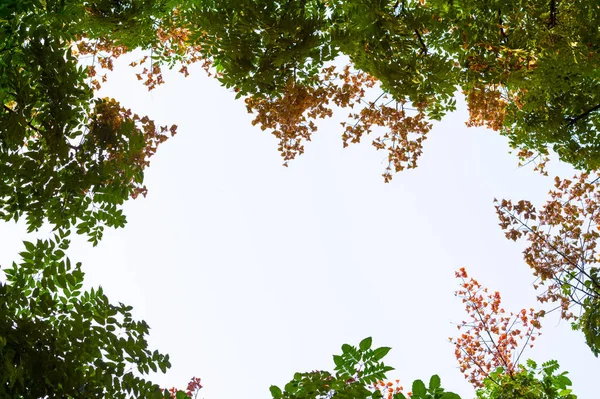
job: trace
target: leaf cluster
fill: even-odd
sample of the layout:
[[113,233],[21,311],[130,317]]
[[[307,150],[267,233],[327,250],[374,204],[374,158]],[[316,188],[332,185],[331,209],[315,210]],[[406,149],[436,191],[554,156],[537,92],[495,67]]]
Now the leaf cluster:
[[[303,373],[296,373],[293,380],[286,384],[283,390],[276,386],[271,386],[270,391],[274,399],[352,399],[366,398],[380,399],[385,393],[389,399],[407,399],[400,388],[388,394],[388,387],[393,385],[384,383],[386,373],[394,369],[384,364],[382,360],[392,348],[387,347],[371,348],[373,338],[369,337],[362,340],[357,347],[345,343],[342,347],[342,354],[332,356],[335,364],[334,374],[327,371],[315,371]],[[461,399],[458,395],[443,390],[440,385],[440,377],[432,376],[428,387],[420,380],[416,380],[412,386],[412,393],[407,393],[409,397],[421,399]]]
[[64,252],[68,245],[67,232],[60,231],[52,240],[39,240],[35,243],[24,242],[25,249],[21,254],[22,261],[5,270],[6,284],[0,285],[0,383],[0,398],[63,398],[68,397],[163,398],[162,389],[141,377],[152,371],[165,371],[170,365],[168,356],[149,349],[146,339],[149,328],[145,322],[134,320],[131,313],[132,308],[123,304],[114,305],[109,302],[101,287],[84,290],[83,285],[84,274],[79,263],[73,265]]
[[327,9],[324,3],[318,0],[291,1],[277,1],[269,0],[247,1],[231,0],[221,1],[208,0],[195,2],[194,6],[182,9],[186,20],[193,21],[195,34],[189,40],[197,39],[202,46],[204,57],[209,59],[217,72],[222,73],[218,78],[226,88],[236,88],[240,95],[255,94],[260,96],[279,93],[291,78],[300,82],[313,78],[319,71],[324,62],[332,60],[336,54],[327,33],[328,29]]
[[462,268],[454,274],[462,280],[461,287],[455,295],[461,299],[469,316],[469,321],[462,321],[456,328],[463,331],[458,337],[449,339],[455,346],[455,354],[461,371],[467,380],[477,388],[483,386],[483,381],[495,368],[502,367],[504,374],[513,374],[517,368],[521,356],[527,346],[532,347],[537,336],[541,335],[538,313],[532,308],[528,310],[522,309],[515,313],[506,311],[502,306],[500,292],[488,293],[488,289],[484,287],[474,278],[469,278],[465,269]]
[[545,288],[538,298],[541,303],[548,302],[556,303],[562,319],[571,320],[574,328],[583,330],[588,346],[597,357],[600,352],[600,334],[598,312],[598,305],[600,297],[600,281],[598,277],[598,244],[600,237],[598,232],[600,204],[600,185],[596,174],[581,173],[570,179],[555,178],[555,186],[550,192],[550,198],[539,210],[529,201],[523,200],[516,202],[505,200],[497,201],[496,208],[500,223],[507,238],[512,240],[525,239],[528,244],[524,252],[524,258],[536,278],[534,288]]
[[166,1],[135,0],[114,2],[104,1],[26,1],[6,0],[0,6],[0,175],[0,218],[7,221],[25,218],[29,231],[35,231],[46,221],[57,228],[66,229],[76,225],[79,232],[87,234],[95,245],[101,237],[104,226],[122,227],[126,220],[120,209],[125,200],[146,192],[143,182],[143,170],[159,144],[166,139],[165,128],[158,129],[147,117],[141,118],[122,108],[114,99],[95,99],[89,69],[82,67],[80,56],[73,48],[73,43],[83,40],[107,43],[114,47],[142,47],[158,41],[153,22],[165,12]]
[[600,161],[598,141],[600,100],[598,93],[598,75],[600,34],[596,28],[600,21],[600,12],[593,0],[561,1],[490,1],[376,1],[368,3],[358,0],[309,0],[293,2],[234,0],[222,1],[196,0],[181,10],[192,32],[189,36],[190,45],[199,46],[205,60],[210,61],[223,85],[236,91],[241,96],[276,99],[284,96],[290,82],[315,89],[326,87],[327,83],[314,79],[327,64],[339,55],[347,57],[352,67],[377,79],[383,91],[398,103],[409,103],[424,111],[429,119],[438,120],[455,108],[455,93],[459,89],[465,94],[470,112],[469,126],[488,126],[508,137],[513,148],[543,154],[553,149],[562,160],[582,169],[589,170],[597,168]]
[[571,380],[566,376],[568,372],[557,373],[559,366],[557,361],[553,360],[546,362],[539,368],[534,361],[528,360],[526,366],[520,364],[518,373],[512,374],[506,374],[503,368],[499,368],[490,374],[490,375],[484,382],[484,388],[477,391],[477,399],[577,399],[570,388],[572,384]]

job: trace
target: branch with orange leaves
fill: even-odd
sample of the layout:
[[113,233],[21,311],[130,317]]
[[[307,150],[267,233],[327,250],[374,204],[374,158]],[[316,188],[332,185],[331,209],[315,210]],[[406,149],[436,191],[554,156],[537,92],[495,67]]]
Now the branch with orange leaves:
[[550,191],[550,200],[538,211],[531,202],[524,200],[514,203],[509,200],[496,201],[496,208],[501,226],[505,232],[506,237],[515,241],[525,237],[529,244],[524,253],[524,259],[532,269],[539,282],[534,287],[547,285],[546,291],[538,297],[539,302],[555,301],[560,303],[562,310],[561,315],[563,319],[578,318],[568,311],[573,304],[583,305],[586,297],[600,298],[600,284],[594,276],[594,270],[598,270],[598,256],[597,247],[600,237],[599,229],[600,215],[600,179],[591,180],[589,173],[583,173],[576,176],[572,180],[555,177],[555,189]]
[[[298,83],[291,78],[280,94],[271,96],[257,95],[250,96],[245,99],[248,112],[256,114],[252,125],[259,125],[263,131],[269,129],[279,141],[279,151],[283,158],[285,167],[293,159],[304,152],[304,143],[311,140],[311,135],[317,131],[316,120],[333,116],[333,105],[341,108],[360,109],[349,113],[349,117],[354,123],[341,122],[344,130],[342,134],[343,146],[347,147],[351,143],[359,143],[364,136],[372,133],[375,127],[382,127],[388,129],[385,133],[373,139],[372,144],[377,150],[383,150],[387,152],[388,165],[383,175],[385,183],[392,179],[392,171],[396,172],[416,167],[426,135],[432,127],[426,117],[424,104],[412,104],[413,108],[405,108],[406,102],[393,100],[384,104],[377,104],[378,99],[385,98],[385,92],[374,101],[368,102],[364,100],[368,90],[374,88],[378,81],[367,73],[352,70],[351,65],[347,65],[340,72],[333,66],[323,68],[319,76],[310,81]],[[412,116],[407,115],[408,110],[416,111],[416,115]],[[388,106],[395,101],[397,106]]]
[[[495,203],[501,226],[507,238],[515,241],[524,238],[529,243],[524,252],[524,259],[537,279],[534,288],[544,287],[545,291],[537,297],[540,302],[557,302],[561,311],[561,318],[568,320],[572,319],[574,328],[581,328],[586,335],[586,340],[594,353],[600,353],[600,317],[596,309],[600,299],[600,271],[598,247],[600,240],[600,176],[595,172],[577,174],[571,179],[555,178],[555,188],[549,192],[550,198],[540,210],[536,209],[530,201],[522,200],[514,202],[504,199]],[[579,307],[579,314],[574,314],[572,307]]]
[[[189,76],[189,67],[194,64],[200,64],[209,77],[214,75],[211,71],[212,62],[202,55],[202,46],[197,44],[190,44],[190,36],[195,28],[192,24],[183,17],[178,9],[174,9],[168,17],[156,22],[156,37],[154,43],[144,50],[149,50],[149,54],[129,64],[132,68],[139,67],[135,75],[150,91],[165,83],[162,68],[166,63],[169,68],[178,67],[178,71],[186,77]],[[96,92],[107,80],[107,72],[113,71],[114,63],[121,56],[130,53],[132,49],[115,43],[108,38],[100,38],[92,42],[84,35],[80,35],[71,45],[71,51],[81,62],[86,55],[92,58],[92,63],[88,67],[87,72],[90,79],[90,85]],[[95,77],[100,73],[100,81]],[[98,60],[98,67],[95,65]],[[217,72],[216,77],[220,76]]]
[[516,313],[506,312],[501,306],[501,297],[499,292],[490,293],[475,279],[469,278],[465,269],[461,268],[454,275],[462,280],[461,287],[456,293],[465,305],[470,321],[464,321],[456,327],[464,332],[457,337],[448,339],[455,345],[455,353],[461,371],[467,379],[471,383],[477,388],[483,387],[483,382],[496,368],[501,367],[510,375],[516,372],[520,357],[527,345],[533,346],[532,342],[541,334],[538,313],[532,308],[528,310],[524,309]]

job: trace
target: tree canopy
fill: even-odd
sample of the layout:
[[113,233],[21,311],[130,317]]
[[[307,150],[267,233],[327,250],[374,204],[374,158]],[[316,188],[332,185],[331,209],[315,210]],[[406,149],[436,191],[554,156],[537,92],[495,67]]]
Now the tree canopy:
[[[464,94],[469,110],[468,126],[485,126],[506,137],[521,159],[537,162],[541,172],[552,154],[584,172],[572,180],[558,178],[549,202],[539,211],[528,201],[498,200],[497,212],[508,239],[529,241],[523,257],[545,290],[538,299],[559,303],[560,315],[582,331],[593,354],[600,354],[600,293],[596,250],[600,185],[595,177],[600,164],[600,30],[600,8],[594,0],[559,1],[337,0],[4,0],[0,5],[0,216],[5,221],[25,219],[30,233],[49,223],[56,234],[50,239],[26,243],[21,262],[3,270],[7,283],[0,286],[0,396],[25,398],[54,397],[186,397],[198,394],[201,380],[193,378],[186,391],[165,390],[142,378],[150,372],[169,368],[168,356],[147,349],[148,324],[132,320],[131,307],[111,304],[100,288],[84,292],[81,264],[72,265],[65,253],[71,232],[87,235],[94,246],[102,237],[104,227],[124,227],[126,220],[121,208],[126,200],[146,194],[144,171],[160,144],[176,133],[177,125],[163,126],[122,106],[117,99],[96,96],[116,58],[139,49],[147,54],[130,64],[135,77],[151,90],[164,82],[162,68],[176,68],[187,77],[190,65],[197,64],[242,99],[255,124],[275,135],[285,165],[305,150],[304,145],[317,130],[316,120],[330,117],[341,108],[349,112],[340,132],[344,147],[370,138],[374,147],[387,153],[388,164],[382,176],[388,183],[395,172],[416,167],[431,125],[456,108],[457,94]],[[465,332],[453,340],[460,369],[476,388],[480,399],[521,398],[542,399],[573,398],[569,380],[554,361],[519,363],[523,347],[533,342],[545,311],[524,310],[513,314],[499,309],[500,294],[482,295],[479,283],[461,269],[456,275],[464,281],[459,292],[473,321],[458,326]],[[298,373],[284,388],[271,387],[272,398],[406,398],[402,386],[384,381],[390,368],[381,361],[390,348],[372,349],[369,337],[356,346],[343,345],[341,355],[334,356],[335,372]],[[458,399],[457,395],[441,388],[440,377],[432,376],[427,385],[419,379],[412,384],[412,398]]]
[[[204,57],[212,62],[223,84],[250,98],[258,98],[272,105],[287,97],[291,106],[310,115],[312,109],[290,92],[302,91],[312,96],[315,90],[330,87],[332,83],[323,76],[326,65],[341,56],[347,57],[352,68],[375,79],[395,107],[409,105],[434,121],[455,108],[455,93],[460,90],[465,94],[471,115],[469,125],[486,125],[508,137],[512,146],[520,151],[547,154],[551,149],[565,161],[585,170],[596,169],[599,161],[598,132],[598,52],[600,11],[594,1],[409,1],[378,1],[367,4],[361,1],[307,1],[297,2],[261,1],[192,2],[182,10],[190,32],[189,41],[201,46]],[[404,139],[406,127],[395,127],[408,117],[402,113],[386,125],[390,131],[381,141],[409,146],[403,140],[418,146],[422,128],[410,126],[407,131],[417,134],[417,139]],[[369,124],[369,112],[378,112],[384,117],[390,112],[386,105],[372,101],[363,106],[367,110],[350,116],[359,124]],[[281,138],[284,149],[287,141],[306,140],[307,136],[299,135]],[[317,100],[325,107],[335,100],[335,93]],[[270,115],[281,125],[291,122],[271,111]],[[269,129],[272,124],[262,122],[260,110],[256,121]],[[305,122],[301,118],[294,121],[297,132]],[[354,131],[349,125],[345,133]]]
[[[74,226],[97,242],[104,226],[121,227],[125,220],[119,206],[128,198],[146,193],[142,173],[160,143],[176,132],[176,126],[161,126],[122,107],[117,100],[94,98],[94,90],[100,87],[116,58],[135,49],[148,49],[151,55],[131,64],[149,90],[164,82],[160,68],[177,66],[186,75],[190,64],[200,63],[226,87],[236,91],[255,115],[254,123],[270,130],[280,141],[279,149],[286,163],[304,151],[304,144],[317,129],[314,120],[332,116],[334,107],[352,108],[341,132],[344,145],[360,142],[366,135],[373,134],[373,146],[388,153],[389,165],[383,174],[388,182],[394,172],[415,167],[432,122],[455,109],[457,91],[464,92],[470,112],[469,126],[485,125],[505,135],[523,158],[547,155],[551,151],[578,168],[592,170],[599,166],[598,127],[598,26],[600,11],[594,1],[509,2],[385,1],[374,2],[309,0],[297,2],[247,0],[207,1],[148,0],[106,1],[9,1],[0,6],[0,91],[1,163],[3,178],[0,188],[0,214],[6,221],[25,217],[32,231],[46,221],[62,228]],[[374,86],[383,91],[374,101],[367,98]],[[373,127],[385,126],[383,134]]]
[[169,356],[149,349],[146,337],[150,327],[143,321],[137,322],[132,317],[131,306],[110,304],[102,289],[83,290],[83,274],[80,263],[74,264],[64,255],[69,243],[63,232],[48,240],[40,240],[36,243],[24,242],[26,250],[21,253],[22,261],[5,270],[7,284],[0,284],[0,394],[1,398],[68,398],[101,397],[122,398],[134,396],[140,398],[163,398],[163,389],[140,377],[152,371],[165,371],[170,367]]
[[[476,389],[476,399],[577,399],[571,388],[572,383],[567,376],[568,372],[559,372],[559,363],[554,360],[546,361],[540,367],[534,360],[527,360],[524,364],[520,363],[521,354],[532,345],[541,327],[533,309],[510,313],[501,308],[501,295],[497,292],[491,293],[476,280],[468,275],[463,267],[455,275],[461,280],[460,288],[456,293],[463,303],[470,319],[459,324],[459,336],[450,339],[456,348],[456,356],[460,369]],[[270,389],[273,399],[315,399],[319,398],[378,399],[460,399],[459,395],[445,390],[438,375],[431,376],[427,385],[421,380],[414,380],[409,391],[400,380],[389,380],[386,375],[394,369],[383,360],[390,351],[389,347],[372,348],[373,339],[369,337],[362,340],[358,346],[342,345],[342,353],[333,356],[334,372],[319,370],[295,374],[293,379],[282,388],[274,385]]]
[[[94,82],[90,80],[96,60],[109,68],[112,62],[107,58],[97,58],[94,52],[106,47],[116,56],[129,48],[146,47],[157,41],[154,20],[169,10],[165,4],[157,2],[118,2],[119,6],[110,1],[98,2],[64,1],[14,1],[2,2],[0,6],[0,100],[3,104],[0,113],[0,167],[3,178],[0,184],[0,216],[6,220],[26,218],[30,231],[37,229],[46,221],[61,229],[75,226],[95,243],[101,238],[103,226],[122,227],[126,220],[118,207],[127,199],[144,193],[143,170],[158,145],[166,139],[168,130],[174,135],[176,128],[158,127],[146,117],[141,117],[121,107],[117,100],[94,98]],[[87,50],[95,60],[87,69],[79,63]]]

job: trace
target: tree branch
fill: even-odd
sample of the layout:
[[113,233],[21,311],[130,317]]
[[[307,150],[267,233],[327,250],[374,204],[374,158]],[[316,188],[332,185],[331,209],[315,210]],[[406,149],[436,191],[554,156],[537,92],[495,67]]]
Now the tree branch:
[[501,35],[505,43],[508,38],[508,37],[503,27],[503,21],[501,11],[502,10],[498,9],[498,15],[500,30]]
[[[40,134],[42,134],[41,130],[33,125],[23,117],[23,120],[24,118],[26,122],[26,123],[29,127],[35,131]],[[15,115],[20,116],[22,117],[21,115],[20,115],[15,111],[6,105],[4,103],[3,108],[8,111]]]
[[568,126],[572,126],[573,125],[580,120],[588,116],[595,111],[599,109],[600,109],[600,103],[582,113],[576,117],[572,118],[567,118],[568,122]]
[[[36,132],[41,135],[43,135],[43,132],[38,127],[34,126],[31,122],[26,120],[22,115],[20,115],[15,111],[9,107],[7,105],[3,104],[3,108],[13,114],[22,117],[25,121],[28,127],[35,131]],[[76,151],[80,149],[81,145],[76,146],[68,142],[67,141],[67,146]]]
[[416,30],[414,31],[421,45],[421,50],[423,54],[427,55],[428,53],[428,49],[422,38],[422,37],[418,29],[414,29]]
[[[484,330],[488,336],[489,340],[493,345],[495,349],[495,354],[484,339],[483,342],[487,349],[490,354],[497,360],[498,356],[504,365],[508,372],[510,368],[507,360],[500,351],[497,344],[493,338],[490,332],[490,328],[487,324],[482,315],[480,310],[478,306],[473,306],[474,309],[481,323],[484,327]],[[468,294],[468,299],[471,303],[476,304],[476,302],[473,298],[473,295],[470,290],[465,290]]]
[[9,48],[7,43],[1,50],[0,48],[0,53],[4,53],[5,52],[10,51],[18,47],[18,45],[14,45],[10,47]]
[[[545,244],[564,259],[568,263],[575,269],[579,270],[584,276],[591,280],[596,289],[600,290],[600,285],[597,284],[591,277],[578,263],[574,261],[562,251],[554,245],[548,240],[540,235],[538,231],[534,230],[528,225],[520,220],[520,219],[504,208],[501,209],[515,221],[516,221],[531,234],[542,240]],[[560,283],[568,284],[568,282],[562,281]],[[598,106],[600,109],[600,104]]]
[[551,29],[557,25],[557,20],[556,16],[557,12],[556,7],[556,0],[550,0],[550,18],[548,24],[548,29]]

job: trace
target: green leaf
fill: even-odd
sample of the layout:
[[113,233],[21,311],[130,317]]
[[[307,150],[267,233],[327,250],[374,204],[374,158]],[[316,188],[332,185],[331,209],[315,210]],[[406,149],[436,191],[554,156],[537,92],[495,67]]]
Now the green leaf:
[[426,387],[422,380],[415,380],[412,385],[413,398],[422,398],[424,399],[426,397],[427,391]]
[[59,287],[64,289],[67,288],[67,282],[65,276],[61,274],[60,274],[56,276],[57,282]]
[[391,349],[390,347],[381,347],[374,350],[374,359],[376,360],[380,360],[386,356]]
[[360,350],[364,351],[369,350],[372,344],[372,337],[367,337],[361,341],[359,345],[360,349]]
[[441,386],[441,384],[440,377],[437,375],[432,375],[429,382],[429,390],[431,393]]
[[176,399],[189,399],[189,398],[185,392],[180,390],[181,391],[177,391],[176,395]]
[[283,394],[280,388],[274,385],[273,385],[269,388],[273,398],[276,399],[280,398],[284,395]]
[[567,377],[563,375],[559,375],[555,377],[554,380],[555,385],[562,389],[566,389],[568,386],[572,386],[572,384],[571,380]]
[[461,397],[459,395],[452,392],[445,392],[441,397],[440,399],[461,399]]
[[337,355],[333,355],[333,359],[336,366],[339,367],[343,365],[344,361],[342,357],[342,356]]
[[23,243],[25,246],[28,252],[33,252],[35,248],[35,245],[32,243],[27,241],[23,241]]

